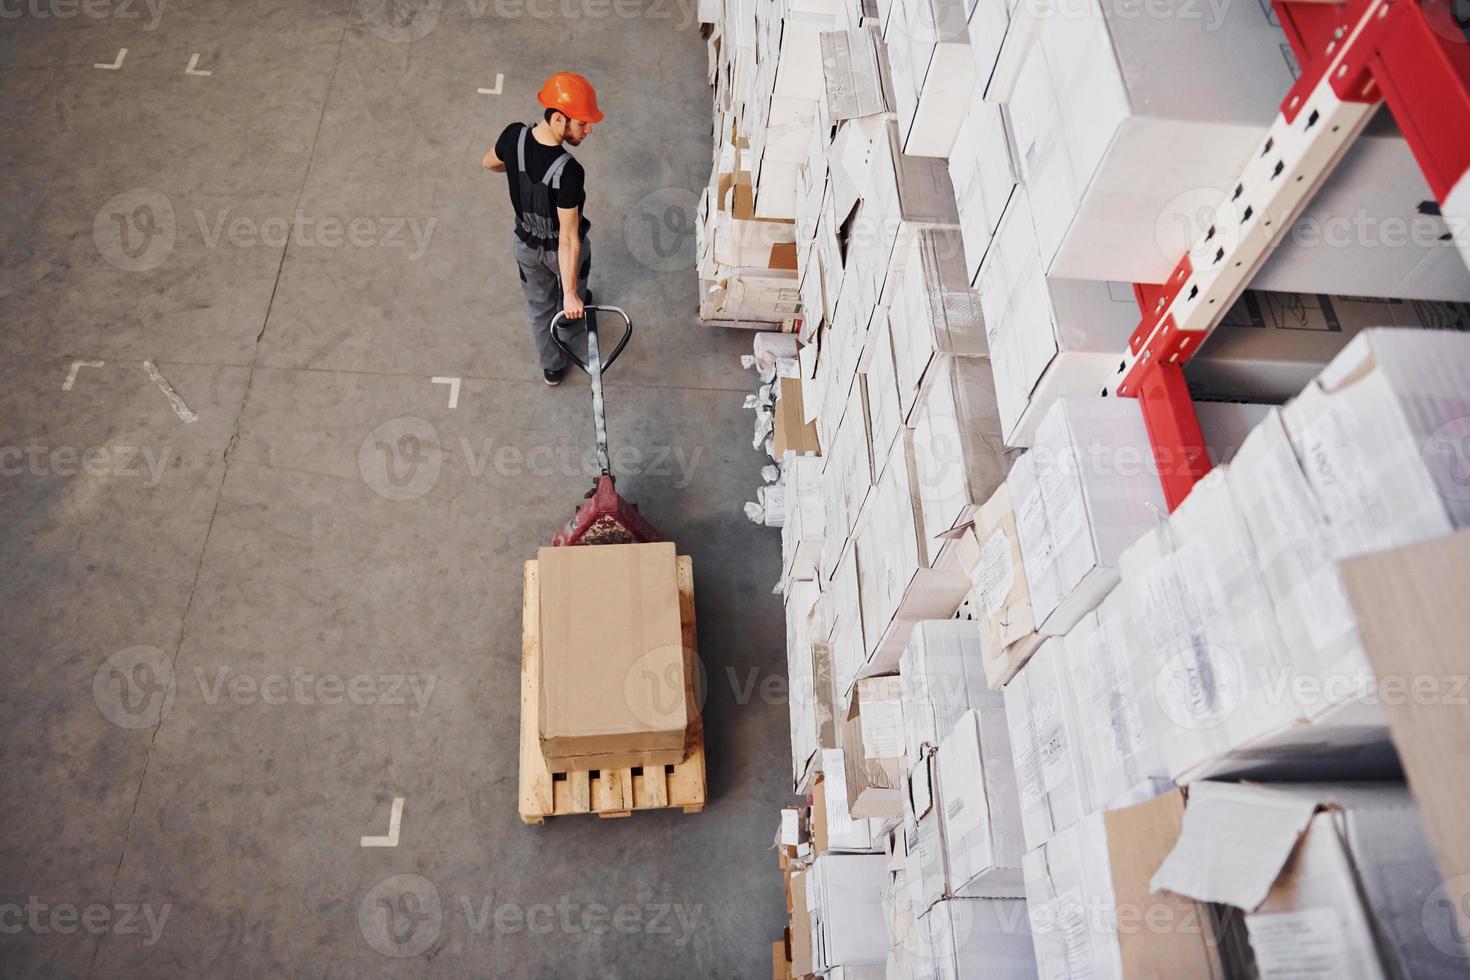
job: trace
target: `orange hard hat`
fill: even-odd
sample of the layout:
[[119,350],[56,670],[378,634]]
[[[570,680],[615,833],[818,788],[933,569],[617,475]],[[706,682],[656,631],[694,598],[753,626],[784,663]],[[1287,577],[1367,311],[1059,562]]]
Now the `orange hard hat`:
[[598,123],[605,117],[597,105],[595,89],[585,77],[575,73],[563,71],[552,74],[544,83],[538,95],[538,102],[545,107],[559,111],[570,118],[587,123]]

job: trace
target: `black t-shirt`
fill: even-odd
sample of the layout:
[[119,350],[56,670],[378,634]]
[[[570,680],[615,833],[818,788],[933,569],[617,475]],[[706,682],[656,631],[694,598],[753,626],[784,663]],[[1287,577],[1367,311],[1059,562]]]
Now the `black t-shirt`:
[[[517,176],[518,168],[518,144],[523,124],[517,123],[509,126],[501,133],[495,144],[495,154],[505,165],[511,202],[517,214],[522,213]],[[548,188],[553,204],[560,209],[581,208],[585,202],[585,170],[573,157],[562,169],[559,189]],[[548,169],[564,153],[564,147],[542,145],[531,132],[527,132],[525,149],[526,173],[531,180],[538,182],[543,179]],[[516,233],[529,244],[552,248],[557,247],[555,242],[535,242],[517,226]],[[580,223],[580,236],[585,237],[591,224],[583,213]]]

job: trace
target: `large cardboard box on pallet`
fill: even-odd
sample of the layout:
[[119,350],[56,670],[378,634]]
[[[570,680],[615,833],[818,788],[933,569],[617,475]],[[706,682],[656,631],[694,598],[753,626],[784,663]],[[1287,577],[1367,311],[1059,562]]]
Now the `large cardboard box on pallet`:
[[1115,811],[1092,814],[1024,856],[1025,890],[1038,966],[1043,977],[1090,977],[1100,980],[1164,977],[1192,980],[1223,980],[1228,975],[1219,957],[1219,940],[1206,905],[1168,893],[1153,893],[1149,881],[1179,837],[1185,814],[1184,794],[1175,791],[1149,801]]
[[1438,870],[1416,804],[1403,784],[1265,785],[1201,783],[1191,789],[1179,839],[1151,880],[1153,889],[1240,908],[1256,968],[1263,977],[1295,976],[1452,978],[1465,976],[1465,947],[1456,933],[1455,904],[1465,894],[1457,882],[1446,883]]
[[573,548],[542,548],[538,553],[540,584],[541,672],[539,719],[541,748],[553,772],[672,765],[682,761],[693,714],[686,689],[688,657],[682,640],[675,546],[670,542]]

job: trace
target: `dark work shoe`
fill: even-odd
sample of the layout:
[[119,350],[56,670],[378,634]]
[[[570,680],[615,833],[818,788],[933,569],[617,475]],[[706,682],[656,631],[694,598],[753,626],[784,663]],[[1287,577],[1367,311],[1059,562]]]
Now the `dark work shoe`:
[[562,381],[567,368],[564,367],[557,370],[543,370],[543,378],[547,386],[558,386]]

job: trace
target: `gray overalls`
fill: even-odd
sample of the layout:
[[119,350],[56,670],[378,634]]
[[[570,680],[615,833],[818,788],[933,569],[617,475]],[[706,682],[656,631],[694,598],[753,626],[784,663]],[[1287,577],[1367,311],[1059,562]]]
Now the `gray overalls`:
[[[548,249],[529,245],[513,232],[513,251],[528,308],[531,332],[543,370],[560,371],[567,365],[566,357],[551,339],[550,322],[562,308],[562,283],[556,245]],[[521,210],[516,219],[517,227],[538,240],[556,242],[559,234],[559,220],[549,191],[560,188],[561,173],[572,157],[566,151],[550,165],[540,182],[527,177],[525,148],[531,127],[523,125],[517,145],[517,166],[518,194]],[[581,242],[580,266],[578,272],[578,292],[586,303],[588,295],[587,282],[591,258],[590,241],[584,237]],[[575,333],[581,329],[581,325],[574,322],[562,334]]]

